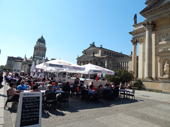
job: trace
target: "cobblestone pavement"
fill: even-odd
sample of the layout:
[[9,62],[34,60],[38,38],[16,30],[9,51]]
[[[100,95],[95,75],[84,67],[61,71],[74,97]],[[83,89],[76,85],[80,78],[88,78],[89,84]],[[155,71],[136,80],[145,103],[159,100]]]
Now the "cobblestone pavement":
[[[160,94],[142,91],[138,92],[136,90],[136,99],[122,99],[118,100],[93,102],[91,101],[87,102],[85,101],[81,101],[81,99],[77,97],[69,98],[69,104],[68,109],[66,105],[62,104],[60,108],[58,105],[56,109],[48,109],[42,111],[42,127],[83,127],[119,127],[117,126],[124,127],[170,127],[170,100],[168,100],[170,96],[169,94]],[[4,110],[4,127],[11,127],[15,124],[16,116],[17,112],[10,110]],[[9,102],[8,106],[10,107],[11,105]],[[164,98],[166,99],[161,99],[161,97]],[[156,100],[156,96],[158,96]]]

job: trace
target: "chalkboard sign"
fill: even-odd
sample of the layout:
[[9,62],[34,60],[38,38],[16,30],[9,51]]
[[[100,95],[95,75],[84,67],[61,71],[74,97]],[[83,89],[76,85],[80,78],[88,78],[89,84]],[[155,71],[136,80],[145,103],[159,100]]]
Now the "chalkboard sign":
[[20,94],[20,98],[17,114],[16,127],[41,127],[41,116],[42,100],[42,93],[40,92],[28,92],[26,93],[22,93]]

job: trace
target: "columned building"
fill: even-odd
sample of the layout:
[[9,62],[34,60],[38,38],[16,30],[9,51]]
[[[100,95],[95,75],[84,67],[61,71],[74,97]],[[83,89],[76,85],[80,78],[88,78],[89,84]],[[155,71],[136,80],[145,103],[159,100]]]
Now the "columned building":
[[131,69],[131,61],[132,59],[131,55],[129,56],[125,54],[116,52],[102,47],[102,44],[100,47],[96,47],[94,43],[94,41],[91,45],[90,43],[90,47],[89,47],[83,51],[82,52],[82,56],[78,57],[77,59],[77,63],[78,65],[82,65],[90,63],[96,65],[112,70],[121,69],[125,69],[130,71]]
[[35,46],[34,47],[33,59],[34,61],[41,60],[42,60],[44,56],[45,59],[46,49],[46,45],[45,40],[42,35],[37,41]]
[[[144,18],[145,16],[145,21],[141,22],[142,23],[137,23],[137,19],[135,14],[134,19],[133,31],[129,33],[133,36],[131,41],[133,46],[132,61],[132,69],[135,73],[135,77],[139,79],[142,79],[144,84],[146,88],[157,89],[164,90],[162,91],[170,92],[170,84],[164,83],[162,83],[162,82],[167,81],[165,82],[170,82],[169,70],[170,56],[170,0],[146,0],[146,6],[140,13]],[[136,50],[137,45],[139,45],[138,60],[138,78],[137,75],[137,58],[136,54],[137,48]]]
[[[46,52],[47,48],[46,50],[46,45],[45,40],[43,36],[42,36],[39,38],[38,39],[35,46],[34,45],[34,49],[33,56],[32,56],[29,58],[26,57],[26,54],[24,58],[18,57],[12,57],[8,56],[7,60],[6,67],[8,67],[14,71],[17,72],[22,72],[20,71],[24,72],[29,73],[33,62],[33,60],[35,64],[38,59],[40,64],[41,63],[44,56],[45,59]],[[45,61],[48,61],[48,58],[46,58]]]

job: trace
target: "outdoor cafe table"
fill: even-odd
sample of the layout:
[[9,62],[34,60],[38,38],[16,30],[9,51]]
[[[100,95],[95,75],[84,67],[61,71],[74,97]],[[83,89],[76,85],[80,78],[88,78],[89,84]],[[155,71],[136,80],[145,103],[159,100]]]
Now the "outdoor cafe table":
[[128,93],[130,93],[130,91],[125,89],[120,89],[120,92],[124,93],[124,97],[125,99],[125,94]]
[[88,93],[91,94],[95,94],[95,90],[88,90]]
[[[55,93],[63,93],[65,91],[60,90],[56,90]],[[46,90],[40,90],[40,92],[45,93]],[[30,92],[30,90],[24,90],[24,92]]]

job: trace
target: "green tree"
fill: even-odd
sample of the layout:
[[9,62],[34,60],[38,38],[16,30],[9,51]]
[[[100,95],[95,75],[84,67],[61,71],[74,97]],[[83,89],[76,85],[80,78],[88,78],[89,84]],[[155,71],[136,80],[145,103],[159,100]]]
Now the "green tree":
[[4,70],[2,69],[6,66],[3,65],[0,65],[0,70]]
[[13,70],[7,67],[4,67],[3,70],[6,70],[12,72],[10,71],[14,71]]
[[124,85],[125,82],[129,82],[133,80],[134,78],[133,74],[134,76],[134,72],[130,71],[130,72],[126,70],[115,70],[114,73],[115,71],[115,75],[106,75],[106,77],[104,77],[108,80],[106,81],[113,82],[115,82],[113,83],[118,85],[121,81]]

